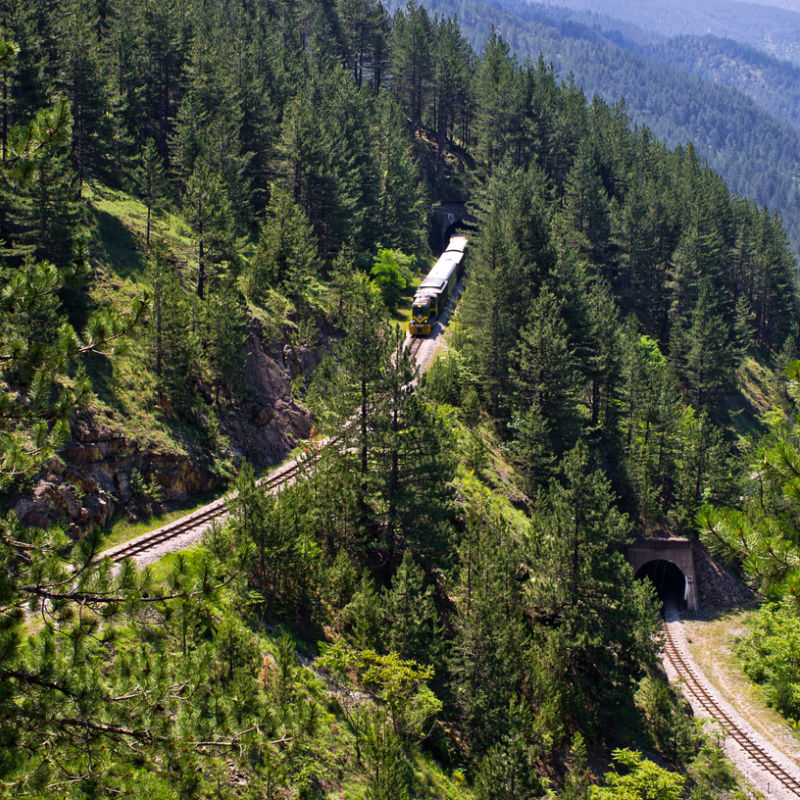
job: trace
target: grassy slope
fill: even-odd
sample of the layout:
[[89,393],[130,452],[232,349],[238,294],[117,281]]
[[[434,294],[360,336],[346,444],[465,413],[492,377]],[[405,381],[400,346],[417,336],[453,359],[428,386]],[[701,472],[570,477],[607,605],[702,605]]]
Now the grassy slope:
[[[95,393],[89,408],[98,426],[136,443],[138,447],[167,455],[190,456],[208,452],[202,434],[168,414],[160,405],[146,340],[141,327],[112,361],[99,357],[89,359],[86,367]],[[132,299],[146,294],[145,273],[147,260],[145,236],[146,226],[146,206],[125,192],[94,184],[84,188],[88,212],[86,221],[90,269],[91,301],[97,308],[110,306],[123,312],[130,307]],[[170,261],[187,280],[194,251],[188,225],[179,217],[166,211],[153,214],[150,237],[164,249]],[[110,524],[106,546],[118,544],[162,525],[214,499],[207,494],[190,495],[176,510],[133,522],[119,515]]]
[[[87,191],[90,265],[92,269],[91,298],[96,305],[127,309],[133,298],[145,294],[146,247],[145,243],[146,209],[142,203],[124,192],[93,185]],[[110,367],[107,361],[99,359],[89,363],[89,371],[96,397],[93,410],[101,423],[146,446],[166,452],[187,453],[192,438],[165,417],[158,405],[155,383],[141,329],[130,340],[128,349],[114,359]],[[185,270],[192,252],[192,243],[188,236],[188,228],[182,220],[168,213],[159,213],[153,217],[152,238],[160,242],[179,269]]]

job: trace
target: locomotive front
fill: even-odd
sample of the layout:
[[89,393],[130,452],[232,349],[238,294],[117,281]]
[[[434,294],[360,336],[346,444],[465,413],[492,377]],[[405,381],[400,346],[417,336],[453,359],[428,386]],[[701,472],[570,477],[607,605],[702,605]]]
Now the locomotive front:
[[417,335],[426,336],[430,334],[433,322],[436,317],[436,299],[432,294],[418,290],[414,298],[411,319],[409,323],[409,331],[411,335]]

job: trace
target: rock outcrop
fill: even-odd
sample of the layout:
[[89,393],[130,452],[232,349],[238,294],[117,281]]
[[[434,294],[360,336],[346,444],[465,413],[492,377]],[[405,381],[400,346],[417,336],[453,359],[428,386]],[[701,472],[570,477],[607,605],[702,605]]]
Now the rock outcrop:
[[14,511],[24,524],[44,527],[55,524],[64,524],[73,536],[78,537],[93,527],[105,525],[115,513],[126,513],[132,517],[151,514],[179,504],[193,494],[222,488],[226,480],[214,466],[214,457],[225,456],[237,463],[245,458],[256,467],[264,467],[282,460],[300,439],[307,438],[311,429],[310,414],[291,398],[291,379],[304,375],[314,367],[320,358],[311,351],[281,350],[270,354],[262,347],[259,328],[253,325],[248,336],[243,398],[226,403],[219,422],[220,432],[229,443],[229,451],[221,454],[176,440],[174,447],[164,448],[137,441],[125,432],[124,421],[100,422],[100,415],[90,408],[77,414],[71,424],[71,440],[38,476],[31,491],[18,499]]

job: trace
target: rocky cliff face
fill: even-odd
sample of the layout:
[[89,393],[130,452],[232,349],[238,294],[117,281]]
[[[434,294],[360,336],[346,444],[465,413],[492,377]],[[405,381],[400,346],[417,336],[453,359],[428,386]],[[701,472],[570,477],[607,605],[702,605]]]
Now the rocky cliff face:
[[245,458],[259,468],[278,462],[302,439],[308,437],[311,429],[309,413],[294,402],[291,396],[291,379],[312,370],[320,358],[311,351],[298,352],[290,347],[268,353],[262,346],[259,328],[254,325],[249,332],[246,358],[244,399],[228,403],[220,417],[220,431],[230,444],[227,453],[214,453],[206,449],[178,445],[168,450],[142,444],[124,434],[124,419],[116,427],[101,422],[91,408],[76,415],[71,425],[72,438],[64,449],[38,477],[32,490],[17,501],[15,511],[24,524],[44,527],[55,524],[66,524],[72,536],[79,536],[94,526],[106,524],[117,511],[131,516],[146,515],[177,505],[191,494],[223,488],[226,481],[214,468],[214,457],[229,456],[236,464]]

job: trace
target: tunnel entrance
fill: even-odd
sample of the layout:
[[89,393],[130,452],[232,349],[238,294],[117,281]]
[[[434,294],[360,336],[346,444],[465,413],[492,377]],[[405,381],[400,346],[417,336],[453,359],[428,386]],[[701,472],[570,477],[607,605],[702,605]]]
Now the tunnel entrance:
[[649,579],[656,589],[662,604],[669,603],[674,604],[677,608],[682,610],[686,609],[686,582],[683,572],[674,563],[664,560],[655,560],[646,563],[635,574],[636,579]]

